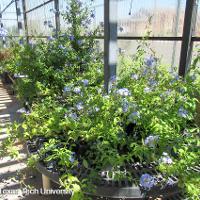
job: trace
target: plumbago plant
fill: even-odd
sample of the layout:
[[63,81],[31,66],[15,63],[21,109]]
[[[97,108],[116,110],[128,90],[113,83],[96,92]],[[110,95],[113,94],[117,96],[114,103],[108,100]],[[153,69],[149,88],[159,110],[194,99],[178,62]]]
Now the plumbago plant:
[[[199,136],[199,127],[196,122],[196,109],[198,103],[200,84],[199,67],[199,54],[194,61],[187,75],[184,79],[178,76],[175,69],[168,71],[144,41],[138,47],[137,52],[133,57],[121,56],[119,64],[120,71],[117,79],[113,77],[109,90],[109,94],[106,94],[102,84],[102,66],[99,54],[95,49],[92,37],[87,39],[82,37],[85,33],[88,18],[81,2],[77,0],[70,0],[67,13],[63,16],[71,25],[67,33],[56,39],[51,37],[47,43],[41,42],[36,45],[21,46],[21,51],[17,59],[17,72],[28,76],[27,80],[34,84],[38,83],[44,90],[48,90],[42,98],[33,102],[30,114],[25,116],[22,124],[14,125],[11,136],[6,145],[7,149],[17,138],[26,139],[28,143],[29,151],[35,155],[30,161],[32,165],[34,160],[43,164],[48,170],[59,173],[61,185],[68,191],[72,192],[72,199],[90,199],[83,194],[90,192],[95,192],[95,187],[104,176],[104,170],[109,171],[115,180],[122,180],[126,179],[138,185],[146,192],[157,186],[163,187],[174,184],[170,176],[178,176],[179,184],[187,194],[190,199],[199,199],[199,173],[191,169],[199,164],[200,151]],[[131,167],[133,163],[142,163],[147,166],[153,162],[160,174],[155,176],[148,174],[142,174],[140,178],[132,180]],[[29,69],[31,57],[32,65]],[[160,181],[159,176],[164,178]],[[40,91],[37,87],[36,92]],[[20,133],[23,128],[23,134]]]
[[68,83],[81,79],[87,78],[87,76],[93,77],[93,80],[90,80],[91,83],[97,79],[101,84],[102,80],[102,73],[99,73],[98,69],[102,68],[102,54],[99,50],[98,43],[94,38],[99,32],[99,28],[91,28],[89,27],[94,17],[94,13],[82,4],[81,1],[71,0],[67,2],[67,9],[62,14],[62,15],[68,27],[67,31],[58,33],[60,34],[48,38],[47,42],[43,40],[30,39],[28,44],[22,44],[21,38],[19,44],[13,43],[13,57],[4,65],[4,69],[14,74],[20,74],[25,75],[25,78],[18,80],[16,84],[16,88],[18,95],[21,100],[30,104],[35,100],[41,99],[45,96],[59,96],[62,94],[64,86]]
[[[199,92],[199,56],[195,59],[185,79],[178,77],[174,70],[168,71],[155,56],[153,52],[148,50],[143,45],[138,48],[137,54],[133,57],[122,56],[119,65],[123,72],[117,79],[112,82],[109,94],[106,94],[102,86],[96,83],[90,84],[90,78],[77,81],[67,85],[63,91],[62,102],[58,101],[51,97],[46,98],[42,101],[33,105],[33,111],[26,119],[22,125],[26,139],[30,139],[30,150],[34,152],[37,151],[38,159],[47,169],[60,174],[60,183],[69,191],[73,191],[72,199],[88,199],[83,193],[94,192],[94,185],[98,183],[104,175],[103,170],[109,170],[111,174],[115,172],[115,180],[120,180],[125,178],[139,185],[144,191],[148,191],[157,186],[163,187],[174,184],[170,176],[177,176],[179,180],[179,184],[187,193],[190,199],[199,199],[199,173],[191,169],[199,164],[199,128],[196,122],[196,106],[198,102]],[[136,180],[132,180],[131,173],[124,173],[125,169],[130,169],[131,163],[139,163],[151,164],[156,162],[155,167],[160,171],[160,175],[156,176],[148,174],[142,174],[140,178]],[[164,176],[162,182],[158,181],[160,176]]]

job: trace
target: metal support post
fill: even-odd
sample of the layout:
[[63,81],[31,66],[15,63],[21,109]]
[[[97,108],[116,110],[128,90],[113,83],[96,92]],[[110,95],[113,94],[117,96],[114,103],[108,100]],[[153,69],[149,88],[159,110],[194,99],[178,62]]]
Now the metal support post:
[[27,42],[27,44],[29,39],[28,38],[28,25],[27,20],[26,5],[26,0],[22,0],[23,13],[24,23],[24,29]]
[[22,33],[22,28],[23,30],[22,23],[21,14],[21,10],[19,4],[19,0],[15,0],[16,13],[17,19],[18,34],[21,35]]
[[109,83],[111,78],[115,76],[116,76],[117,54],[117,0],[104,0],[104,82],[105,88],[108,93],[109,89]]
[[195,30],[196,20],[198,4],[198,0],[187,0],[186,5],[185,12],[184,25],[183,30],[183,34],[182,38],[183,38],[182,42],[180,59],[179,70],[179,75],[184,77],[186,73],[191,61],[192,49],[193,46],[192,37]]
[[60,19],[59,4],[59,0],[54,0],[55,8],[56,13],[55,11],[55,17],[56,31],[56,35],[58,35],[58,33],[60,30]]

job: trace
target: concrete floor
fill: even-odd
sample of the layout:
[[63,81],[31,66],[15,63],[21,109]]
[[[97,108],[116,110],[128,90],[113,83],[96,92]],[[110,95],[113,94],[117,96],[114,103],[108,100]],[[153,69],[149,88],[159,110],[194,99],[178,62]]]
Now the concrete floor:
[[[32,191],[39,191],[42,187],[42,181],[41,174],[35,170],[27,168],[26,161],[27,156],[26,151],[23,144],[16,143],[16,147],[20,150],[20,158],[16,160],[8,156],[0,157],[0,200],[22,200],[20,199],[27,200],[47,200],[45,199],[51,200],[60,199],[58,200],[66,199],[70,199],[66,196],[59,195],[48,195],[34,194],[36,195],[25,193],[25,188],[32,188]],[[7,130],[6,126],[15,121],[21,122],[19,121],[21,120],[20,116],[22,114],[17,111],[21,108],[15,97],[10,90],[8,86],[3,85],[0,80],[0,144],[7,137],[6,130]],[[60,187],[52,183],[52,188],[57,189]]]

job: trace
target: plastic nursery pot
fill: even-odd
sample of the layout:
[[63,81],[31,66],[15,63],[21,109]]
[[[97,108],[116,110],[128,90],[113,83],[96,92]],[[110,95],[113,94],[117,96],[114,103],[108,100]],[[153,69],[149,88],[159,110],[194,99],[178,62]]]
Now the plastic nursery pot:
[[[154,199],[158,198],[166,200],[175,200],[182,199],[181,194],[180,196],[180,191],[177,185],[178,180],[174,177],[171,177],[172,181],[173,181],[173,185],[158,186],[154,186],[151,190],[144,190],[143,188],[136,184],[127,180],[117,181],[109,177],[114,177],[109,173],[112,171],[106,170],[101,172],[101,179],[99,183],[93,183],[97,186],[94,194],[89,193],[85,194],[95,199],[126,199],[139,200]],[[141,177],[141,175],[147,173],[151,175],[157,175],[157,171],[155,169],[155,164],[147,165],[143,165],[139,163],[135,163],[131,165],[125,170],[131,171],[133,179],[137,179]],[[37,170],[44,175],[54,182],[59,184],[59,172],[57,172],[51,168],[45,166],[42,162],[38,162],[36,166]],[[37,154],[37,150],[36,143],[38,142],[32,142],[28,141],[27,146],[28,154]],[[42,142],[42,139],[39,140]]]

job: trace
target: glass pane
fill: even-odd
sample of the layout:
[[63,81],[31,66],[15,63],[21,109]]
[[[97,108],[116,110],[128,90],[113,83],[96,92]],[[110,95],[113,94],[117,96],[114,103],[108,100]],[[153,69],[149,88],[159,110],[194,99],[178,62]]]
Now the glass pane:
[[[2,15],[1,23],[3,24],[4,28],[6,28],[9,32],[9,34],[15,35],[17,32],[17,19],[16,12],[15,3],[12,3],[5,11]],[[0,5],[0,9],[3,10],[10,2],[11,1],[3,0],[2,0]]]
[[[16,7],[15,2],[11,3],[11,1],[9,0],[1,0],[0,6],[0,10],[4,10],[6,7],[6,10],[2,13],[2,17],[1,22],[6,29],[8,30],[10,36],[11,35],[18,35],[18,25],[16,11]],[[19,7],[20,5],[21,15],[17,17],[19,17],[19,21],[21,21],[23,25],[23,15],[22,4],[20,0],[18,3]],[[10,5],[8,8],[7,6],[10,4]],[[21,34],[23,34],[22,31]]]
[[121,0],[118,4],[118,35],[123,36],[143,36],[148,28],[152,31],[152,36],[182,36],[183,25],[186,0],[140,0],[142,1],[134,0]]
[[[104,0],[92,0],[94,1],[88,0],[82,0],[84,6],[89,6],[89,10],[93,12],[94,14],[94,18],[91,18],[92,21],[91,26],[92,28],[101,25],[101,26],[103,25],[104,17]],[[65,0],[60,0],[59,3],[59,5],[61,13],[66,11],[67,1]],[[62,17],[60,18],[61,24],[61,30],[65,30],[67,27],[67,26]]]
[[[179,64],[180,53],[181,47],[181,42],[163,41],[149,41],[150,48],[151,47],[155,52],[157,57],[161,58],[161,62],[169,67],[172,66],[178,66]],[[138,43],[137,41],[125,40],[118,40],[118,46],[121,50],[121,51],[125,53],[125,55],[133,55],[136,53],[137,45],[138,47]]]
[[28,29],[29,35],[49,35],[51,34],[53,29],[55,29],[55,15],[52,11],[53,8],[54,10],[54,2],[52,2],[48,4],[35,10],[31,12],[27,13],[27,17]]
[[48,1],[49,0],[26,0],[26,9],[29,10],[35,7],[44,3]]
[[198,37],[200,37],[200,3],[198,3],[198,11],[197,15],[196,24],[195,34],[194,35]]

